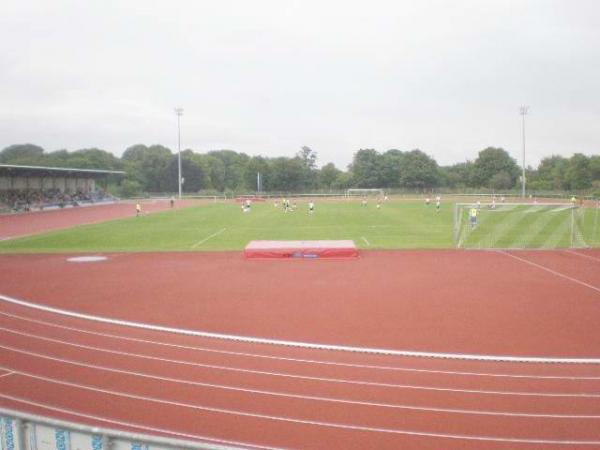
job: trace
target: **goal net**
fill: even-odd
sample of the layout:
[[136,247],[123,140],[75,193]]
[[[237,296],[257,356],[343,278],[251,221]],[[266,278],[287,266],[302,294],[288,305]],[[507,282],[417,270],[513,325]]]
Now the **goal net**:
[[346,189],[346,197],[384,197],[385,194],[383,189],[364,189],[355,188],[351,189]]
[[[456,203],[454,213],[454,242],[458,248],[568,248],[587,247],[586,237],[583,232],[584,227],[585,213],[584,209],[571,204],[534,204],[512,203],[490,204]],[[472,208],[477,211],[475,224],[472,222],[471,215]]]

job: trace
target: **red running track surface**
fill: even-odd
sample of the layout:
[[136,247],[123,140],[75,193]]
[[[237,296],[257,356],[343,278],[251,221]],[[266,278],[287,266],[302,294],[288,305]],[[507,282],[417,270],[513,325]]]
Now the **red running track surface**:
[[[48,210],[6,215],[0,215],[0,240],[18,237],[61,229],[69,228],[74,226],[101,222],[135,216],[135,201],[124,202],[76,207],[72,208]],[[140,201],[143,212],[150,213],[162,211],[170,208],[169,200],[164,199],[157,200],[146,200]],[[176,200],[175,208],[187,207],[199,204],[199,200]]]
[[[0,406],[92,424],[201,441],[265,448],[491,449],[600,448],[600,366],[596,364],[544,364],[414,358],[246,343],[146,330],[73,318],[2,302],[0,314]],[[190,329],[320,343],[410,350],[527,356],[599,358],[600,256],[599,250],[545,252],[478,252],[444,251],[367,252],[355,261],[248,261],[235,253],[109,254],[106,262],[76,264],[67,262],[65,255],[0,255],[1,294],[67,309],[114,318]]]

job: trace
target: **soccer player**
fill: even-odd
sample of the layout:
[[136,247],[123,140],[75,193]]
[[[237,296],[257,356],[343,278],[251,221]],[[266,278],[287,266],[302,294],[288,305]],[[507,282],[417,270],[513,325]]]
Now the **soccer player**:
[[475,207],[471,208],[469,213],[471,225],[472,228],[475,228],[477,224],[477,217],[478,211]]
[[314,209],[315,207],[314,202],[310,201],[312,202],[309,202],[308,207],[309,205],[309,214],[313,214],[314,213]]
[[377,209],[380,209],[381,208],[381,204],[380,200],[378,200],[376,206]]
[[441,201],[439,196],[437,197],[436,198],[436,213],[439,213],[441,205]]
[[426,205],[427,206],[431,205],[430,204],[430,200],[431,201],[429,197],[427,197],[425,201]]
[[477,210],[480,211],[481,209],[481,201],[479,200],[477,200]]
[[174,206],[175,200],[173,196],[171,196],[170,201],[170,207],[173,208]]
[[142,212],[141,205],[138,203],[136,203],[136,217],[139,217]]

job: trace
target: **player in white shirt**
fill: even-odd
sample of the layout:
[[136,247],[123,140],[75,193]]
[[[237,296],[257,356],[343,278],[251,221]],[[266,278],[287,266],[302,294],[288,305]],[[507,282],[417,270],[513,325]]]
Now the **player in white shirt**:
[[313,214],[314,213],[314,209],[315,207],[314,202],[310,201],[308,205],[309,209],[309,214]]

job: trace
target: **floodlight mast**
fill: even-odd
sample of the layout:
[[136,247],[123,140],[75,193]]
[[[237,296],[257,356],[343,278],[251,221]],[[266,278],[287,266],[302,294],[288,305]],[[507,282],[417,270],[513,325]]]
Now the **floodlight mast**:
[[180,200],[182,196],[182,178],[181,161],[180,128],[180,118],[183,114],[183,108],[179,107],[174,109],[177,116],[178,138],[178,194]]
[[522,143],[523,149],[522,172],[522,197],[525,198],[526,189],[525,166],[525,150],[526,146],[525,145],[526,141],[525,136],[525,116],[528,112],[529,106],[522,106],[519,108],[519,112],[522,117]]

